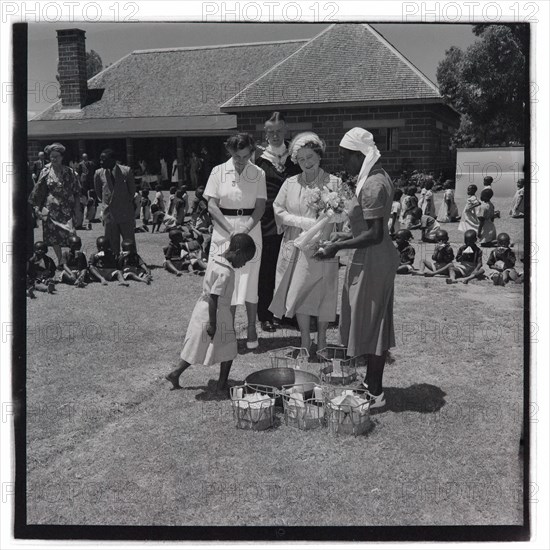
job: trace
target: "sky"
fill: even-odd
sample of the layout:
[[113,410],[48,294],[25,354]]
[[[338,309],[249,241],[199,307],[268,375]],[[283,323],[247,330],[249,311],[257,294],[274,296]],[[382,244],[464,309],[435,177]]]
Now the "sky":
[[[328,24],[285,24],[267,23],[263,24],[207,23],[92,23],[79,24],[74,22],[67,24],[51,24],[45,23],[29,24],[28,43],[28,118],[32,118],[56,101],[57,85],[55,77],[57,70],[57,29],[78,27],[86,31],[86,49],[96,51],[102,59],[104,67],[116,61],[134,50],[223,44],[311,38],[326,28]],[[374,28],[379,32],[426,75],[431,80],[437,84],[436,71],[438,63],[444,58],[445,51],[452,46],[466,48],[476,40],[471,25],[445,24],[402,24],[373,24]]]

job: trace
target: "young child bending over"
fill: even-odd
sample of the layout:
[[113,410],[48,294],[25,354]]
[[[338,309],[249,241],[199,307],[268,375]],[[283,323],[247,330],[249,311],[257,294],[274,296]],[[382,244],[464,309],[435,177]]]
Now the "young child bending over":
[[34,298],[34,291],[53,293],[55,289],[55,283],[54,279],[56,272],[55,262],[47,255],[48,247],[43,241],[36,241],[33,247],[34,253],[27,263],[27,297]]
[[62,264],[63,270],[61,274],[60,282],[81,288],[87,286],[88,264],[86,257],[82,251],[81,253],[82,243],[80,237],[73,235],[69,239],[69,250],[63,252],[62,259]]
[[481,201],[481,205],[477,209],[477,216],[479,221],[478,232],[478,237],[480,240],[480,246],[485,247],[495,246],[496,242],[496,229],[494,223],[495,211],[494,206],[491,200],[493,193],[492,188],[485,188],[481,193],[480,197]]
[[227,382],[232,363],[237,354],[237,344],[231,307],[231,298],[234,290],[235,270],[241,268],[254,257],[256,249],[255,243],[249,235],[240,233],[233,236],[230,241],[228,250],[223,254],[214,256],[210,262],[203,284],[203,292],[191,315],[180,360],[176,368],[165,377],[172,385],[172,389],[180,389],[179,378],[190,365],[199,364],[209,366],[220,362],[220,372],[216,390],[224,393],[227,389]]
[[516,258],[514,253],[510,246],[510,236],[506,233],[500,233],[497,238],[497,248],[491,251],[487,264],[490,269],[488,276],[492,280],[494,285],[499,286],[505,286],[511,280],[515,282],[522,282],[522,278],[515,268]]
[[449,268],[449,278],[445,279],[448,284],[457,283],[456,277],[464,277],[462,282],[467,285],[471,279],[477,278],[482,279],[484,276],[484,271],[482,267],[482,250],[476,245],[477,235],[476,231],[470,229],[464,233],[464,245],[459,248],[456,257],[456,262]]
[[97,252],[91,256],[89,270],[92,279],[99,281],[102,285],[107,285],[109,281],[117,280],[121,286],[129,286],[129,283],[125,282],[122,272],[117,268],[117,258],[111,248],[110,242],[105,236],[101,236],[96,239]]
[[128,239],[124,239],[121,244],[122,251],[118,259],[118,268],[122,273],[125,280],[133,280],[149,284],[151,283],[152,279],[150,270],[146,264],[137,252],[136,246],[134,242]]
[[428,277],[438,275],[449,275],[449,269],[453,266],[454,254],[452,247],[448,242],[449,238],[447,231],[439,229],[435,235],[436,241],[436,245],[432,256],[432,260],[423,259],[420,273]]
[[433,216],[423,215],[420,208],[414,208],[407,218],[405,224],[409,230],[421,229],[422,238],[421,238],[423,242],[436,243],[436,232],[440,229],[440,225]]
[[437,217],[437,221],[444,223],[459,221],[458,210],[454,197],[453,182],[450,180],[445,180],[444,187],[445,191],[443,196],[443,200],[440,207]]
[[413,238],[412,233],[406,229],[400,229],[395,236],[395,244],[400,256],[400,264],[397,270],[397,274],[409,274],[416,270],[413,266],[415,258],[415,250],[410,242]]

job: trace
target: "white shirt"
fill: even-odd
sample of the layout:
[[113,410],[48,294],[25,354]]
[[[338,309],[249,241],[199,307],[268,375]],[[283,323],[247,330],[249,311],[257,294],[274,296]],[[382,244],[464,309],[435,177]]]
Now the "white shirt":
[[249,209],[254,208],[257,199],[263,199],[267,200],[267,195],[265,178],[265,174],[263,170],[254,164],[248,162],[241,174],[237,173],[234,167],[233,160],[229,159],[226,163],[214,167],[208,180],[204,193],[205,198],[214,198],[219,199],[221,208],[234,209]]

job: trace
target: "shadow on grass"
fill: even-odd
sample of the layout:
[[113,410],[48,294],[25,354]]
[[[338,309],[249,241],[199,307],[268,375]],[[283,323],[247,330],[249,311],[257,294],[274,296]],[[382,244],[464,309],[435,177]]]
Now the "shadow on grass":
[[444,406],[446,402],[444,398],[446,394],[441,388],[430,384],[423,383],[421,384],[415,384],[406,388],[389,387],[384,389],[387,404],[385,409],[394,412],[401,412],[410,411],[422,413],[432,413],[438,411]]
[[[195,399],[199,401],[222,401],[229,400],[230,397],[229,390],[221,393],[216,391],[217,380],[209,380],[206,386],[186,386],[185,389],[188,390],[203,390],[195,396]],[[228,382],[229,386],[242,385],[243,381],[238,381],[233,379],[229,379]]]
[[291,346],[299,347],[301,342],[300,337],[295,335],[296,334],[293,330],[292,335],[277,336],[263,337],[259,337],[259,347],[252,350],[247,349],[246,344],[246,339],[244,338],[238,340],[238,352],[240,355],[251,354],[259,354],[284,347]]

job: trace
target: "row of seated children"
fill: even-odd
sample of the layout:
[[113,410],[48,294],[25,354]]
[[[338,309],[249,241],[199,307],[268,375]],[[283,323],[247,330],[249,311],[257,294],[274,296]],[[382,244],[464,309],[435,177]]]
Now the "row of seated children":
[[180,276],[185,272],[205,275],[208,252],[203,248],[204,240],[203,235],[197,230],[191,227],[183,226],[169,231],[169,243],[163,250],[165,259],[163,266],[170,273]]
[[[419,270],[414,268],[415,254],[415,249],[410,243],[413,237],[409,230],[404,229],[397,232],[395,240],[397,248],[400,254],[400,264],[397,271],[398,274],[410,274],[431,277],[437,275],[447,276],[446,283],[451,284],[457,283],[457,278],[461,278],[464,285],[475,278],[480,279],[486,278],[484,273],[482,251],[477,245],[477,233],[471,229],[464,233],[464,244],[458,250],[455,258],[454,251],[448,242],[449,238],[447,231],[439,229],[435,234],[436,244],[431,260],[423,259]],[[515,269],[516,257],[510,246],[510,238],[508,234],[502,233],[497,237],[498,247],[492,251],[487,261],[488,271],[487,275],[495,285],[503,286],[511,280],[518,283],[523,282],[523,275]]]
[[34,291],[54,293],[56,283],[62,283],[81,288],[91,282],[98,281],[105,285],[110,281],[117,280],[121,286],[129,286],[128,280],[132,280],[150,284],[152,278],[150,270],[138,253],[134,242],[130,240],[122,240],[122,252],[117,256],[112,250],[109,240],[102,236],[96,240],[97,252],[90,257],[89,264],[82,250],[82,243],[80,237],[74,235],[69,238],[69,250],[64,252],[62,256],[62,271],[57,279],[55,262],[47,255],[48,247],[43,241],[37,241],[34,245],[34,254],[29,260],[27,266],[27,297],[34,298]]

